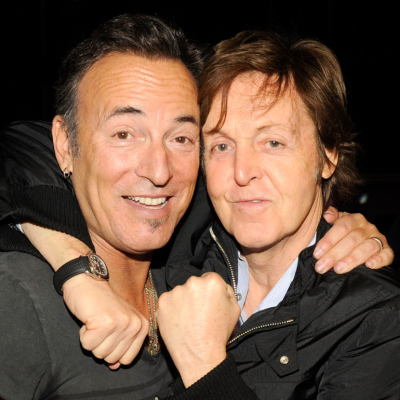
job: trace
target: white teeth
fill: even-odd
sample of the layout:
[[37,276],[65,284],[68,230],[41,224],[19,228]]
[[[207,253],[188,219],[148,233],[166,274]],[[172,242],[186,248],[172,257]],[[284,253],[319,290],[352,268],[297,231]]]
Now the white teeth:
[[133,200],[140,203],[141,204],[155,206],[162,204],[166,202],[166,197],[154,198],[145,197],[141,197],[135,196],[137,197],[127,197],[131,200]]
[[262,201],[260,200],[254,200],[249,202],[253,202],[256,203]]

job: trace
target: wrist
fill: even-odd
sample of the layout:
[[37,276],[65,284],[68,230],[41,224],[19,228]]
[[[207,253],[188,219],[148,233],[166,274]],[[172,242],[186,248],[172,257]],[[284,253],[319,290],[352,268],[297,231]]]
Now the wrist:
[[85,274],[79,274],[67,280],[62,286],[63,294],[64,298],[69,297],[70,293],[76,290],[86,290],[94,285],[97,287],[100,287],[97,285],[109,285],[109,282],[105,280],[94,280],[89,276]]
[[76,276],[83,274],[101,282],[103,280],[108,281],[109,277],[108,269],[103,259],[99,256],[92,252],[89,252],[86,256],[82,256],[69,261],[56,271],[53,277],[53,283],[56,290],[60,295],[63,295],[63,286],[67,281]]
[[210,372],[223,362],[226,358],[227,355],[225,350],[220,352],[218,354],[214,353],[209,359],[205,360],[197,358],[192,361],[186,360],[184,364],[178,369],[180,373],[183,384],[187,388],[191,386]]

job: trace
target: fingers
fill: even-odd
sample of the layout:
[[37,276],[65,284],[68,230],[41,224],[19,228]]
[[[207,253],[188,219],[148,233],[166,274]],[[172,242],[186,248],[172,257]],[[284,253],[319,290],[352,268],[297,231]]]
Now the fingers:
[[117,369],[120,363],[126,365],[131,363],[140,350],[148,332],[149,324],[147,320],[142,316],[127,321],[123,325],[121,318],[117,322],[111,318],[110,321],[96,321],[91,324],[89,323],[81,328],[80,335],[81,343],[84,348],[92,352],[94,356],[100,359],[104,359],[112,369]]
[[159,299],[157,314],[161,335],[185,386],[188,387],[217,366],[226,358],[226,344],[238,319],[240,311],[233,289],[216,273],[208,273],[200,277],[190,277],[184,285],[175,287],[172,291],[162,294]]
[[81,274],[69,280],[63,285],[64,301],[70,310],[83,324],[80,333],[81,344],[87,350],[93,352],[94,356],[110,363],[111,368],[118,368],[118,363],[123,364],[131,363],[140,350],[149,329],[149,321],[117,293],[113,290],[108,282],[100,282]]
[[[344,257],[348,257],[346,262],[352,263],[348,265],[354,265],[355,262],[362,259],[362,253],[363,248],[353,251],[364,241],[365,233],[361,230],[352,230],[343,239],[330,245],[332,246],[330,250],[325,253],[316,264],[316,272],[323,273],[330,269],[341,261],[344,262]],[[325,237],[321,240],[327,239],[332,243],[336,240],[329,237]],[[367,253],[370,255],[375,254],[377,250],[375,245],[373,254]],[[338,273],[343,267],[343,265],[339,265]],[[365,261],[365,257],[363,261]]]
[[[318,273],[324,273],[333,267],[337,273],[345,273],[364,263],[371,268],[380,268],[392,263],[394,256],[392,249],[388,245],[385,236],[381,234],[375,226],[371,224],[360,214],[343,214],[334,224],[332,228],[317,244],[314,253],[314,258],[319,259],[315,266]],[[382,252],[379,242],[371,238],[374,237],[379,238],[383,244],[383,248]]]
[[373,256],[365,263],[367,267],[371,268],[372,269],[377,269],[381,268],[385,266],[391,265],[394,259],[394,251],[388,246],[389,247],[385,248],[377,254]]
[[333,224],[339,217],[339,213],[337,209],[331,206],[330,205],[323,215],[325,219],[329,224]]
[[[333,226],[317,244],[313,254],[316,259],[319,259],[329,251],[340,241],[349,235],[353,231],[363,226],[363,223],[367,222],[365,218],[360,214],[345,214],[339,218],[335,221]],[[368,234],[365,238],[370,236]]]
[[[221,285],[226,289],[228,296],[236,300],[236,296],[232,287],[224,281],[220,275],[214,272],[207,272],[202,275],[200,279],[208,279],[208,282],[213,283],[218,286]],[[193,284],[197,284],[195,282],[196,277],[191,277],[189,280],[193,279]]]

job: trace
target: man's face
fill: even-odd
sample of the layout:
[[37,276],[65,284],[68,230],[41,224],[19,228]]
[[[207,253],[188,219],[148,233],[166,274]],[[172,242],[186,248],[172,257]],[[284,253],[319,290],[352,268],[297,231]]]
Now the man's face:
[[170,238],[176,225],[187,209],[193,194],[199,166],[199,111],[197,101],[197,87],[191,75],[181,62],[161,60],[155,61],[130,54],[114,54],[105,57],[92,66],[81,81],[79,88],[78,119],[79,124],[78,143],[80,148],[79,157],[72,159],[72,178],[77,197],[95,244],[106,244],[130,254],[142,254],[163,246]]
[[[261,73],[248,73],[239,76],[234,81],[229,92],[227,116],[223,126],[219,131],[213,131],[220,117],[220,96],[215,99],[203,130],[205,145],[205,162],[208,192],[218,216],[225,227],[238,241],[245,253],[262,251],[267,249],[284,239],[298,232],[301,225],[311,226],[311,221],[319,221],[322,210],[322,195],[316,176],[320,168],[314,124],[307,114],[299,97],[293,88],[289,88],[275,104],[270,104],[275,98],[271,95],[257,96],[264,77]],[[330,176],[329,168],[324,167],[322,173],[324,177]]]

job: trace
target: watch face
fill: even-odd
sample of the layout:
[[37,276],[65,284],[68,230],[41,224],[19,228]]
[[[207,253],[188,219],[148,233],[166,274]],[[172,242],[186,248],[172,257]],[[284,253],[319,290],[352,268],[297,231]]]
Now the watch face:
[[106,265],[104,261],[98,256],[94,254],[88,255],[91,266],[92,271],[97,275],[102,277],[103,278],[107,279],[108,277],[108,270]]

